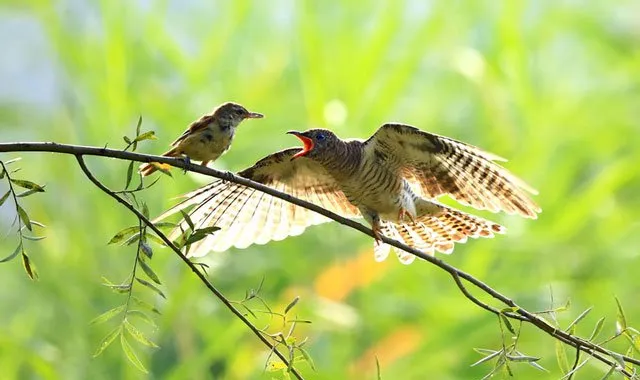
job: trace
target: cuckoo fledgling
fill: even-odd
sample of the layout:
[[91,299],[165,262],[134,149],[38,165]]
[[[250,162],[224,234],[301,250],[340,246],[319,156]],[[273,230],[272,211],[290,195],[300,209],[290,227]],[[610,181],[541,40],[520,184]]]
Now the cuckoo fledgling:
[[[250,112],[240,105],[232,102],[228,102],[219,106],[210,114],[203,115],[200,119],[192,123],[187,130],[171,144],[173,148],[162,155],[168,157],[177,157],[184,156],[197,161],[202,161],[202,165],[207,165],[209,161],[214,161],[229,149],[237,127],[242,121],[248,118],[263,118],[262,114]],[[144,176],[150,175],[157,170],[156,166],[161,164],[141,164],[139,171]]]
[[[505,160],[462,142],[422,131],[414,127],[401,124],[385,124],[368,140],[341,140],[328,130],[315,129],[304,132],[289,132],[301,139],[305,147],[287,149],[267,156],[238,175],[259,182],[347,217],[363,217],[372,226],[376,236],[385,235],[433,255],[434,251],[451,253],[455,243],[465,242],[467,238],[491,237],[496,233],[504,233],[505,229],[497,224],[438,203],[435,199],[446,194],[459,202],[478,209],[536,218],[540,208],[527,195],[536,191],[493,161]],[[221,180],[216,181],[185,195],[186,199],[160,216],[158,220],[191,206],[190,217],[197,229],[213,225],[222,229],[195,244],[190,249],[190,256],[201,256],[210,251],[223,251],[232,246],[243,248],[255,243],[260,244],[302,233],[307,226],[328,222],[328,218],[250,188]],[[385,260],[389,252],[389,245],[376,243],[374,251],[377,261]],[[415,259],[413,255],[397,252],[401,261],[408,264]],[[178,228],[172,232],[172,239],[181,234]],[[183,220],[183,229],[188,228]]]

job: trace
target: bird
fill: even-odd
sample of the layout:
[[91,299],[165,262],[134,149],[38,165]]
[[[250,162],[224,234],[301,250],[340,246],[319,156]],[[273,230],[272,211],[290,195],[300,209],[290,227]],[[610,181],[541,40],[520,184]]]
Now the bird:
[[[535,219],[542,209],[530,198],[538,192],[496,162],[507,160],[472,145],[454,139],[423,131],[413,126],[399,123],[383,124],[368,140],[355,139],[343,140],[327,129],[311,129],[304,132],[292,131],[286,132],[299,138],[304,146],[281,150],[263,158],[250,167],[239,172],[239,176],[255,181],[317,205],[348,218],[363,218],[371,225],[375,236],[374,259],[381,262],[389,255],[390,247],[379,240],[384,235],[434,256],[435,252],[452,253],[455,243],[464,243],[468,238],[489,237],[506,232],[501,225],[443,204],[437,199],[447,195],[462,204],[480,210],[513,214]],[[188,256],[199,257],[211,251],[224,251],[233,246],[240,248],[301,234],[309,226],[332,221],[327,217],[250,188],[224,180],[215,181],[185,195],[185,199],[159,216],[155,222],[193,206],[189,211],[190,221],[197,229],[215,225],[221,229],[190,246]],[[169,235],[174,240],[189,227],[184,219]],[[403,264],[410,264],[416,257],[400,250],[394,250]]]
[[[204,115],[194,122],[171,144],[173,148],[161,155],[167,157],[178,157],[183,156],[188,160],[193,159],[197,161],[202,161],[202,165],[206,166],[209,162],[216,160],[230,148],[236,129],[243,120],[250,118],[264,118],[263,114],[251,112],[241,105],[233,102],[226,102],[217,107],[212,113]],[[168,166],[156,163],[148,163],[140,166],[139,171],[142,176],[147,176],[156,171],[158,167],[168,170]]]

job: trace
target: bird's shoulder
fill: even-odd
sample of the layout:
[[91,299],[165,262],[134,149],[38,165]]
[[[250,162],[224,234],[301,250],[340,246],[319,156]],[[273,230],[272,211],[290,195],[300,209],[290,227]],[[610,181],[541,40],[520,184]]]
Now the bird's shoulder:
[[209,114],[202,115],[198,120],[192,122],[183,133],[180,137],[178,137],[175,141],[171,143],[171,146],[176,146],[188,136],[192,135],[192,134],[200,132],[208,128],[215,124],[215,119],[213,115]]
[[306,157],[300,157],[292,159],[294,155],[300,151],[300,148],[288,148],[269,155],[257,161],[254,165],[238,173],[241,176],[263,184],[283,183],[295,187],[304,187],[334,183],[333,179],[327,172],[322,165]]

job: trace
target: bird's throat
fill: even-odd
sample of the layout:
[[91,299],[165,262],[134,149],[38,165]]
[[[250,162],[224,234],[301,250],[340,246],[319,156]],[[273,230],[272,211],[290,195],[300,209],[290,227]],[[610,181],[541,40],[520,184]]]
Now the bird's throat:
[[292,160],[293,159],[305,156],[314,148],[314,144],[313,140],[305,136],[299,135],[294,135],[297,137],[303,142],[304,146],[303,146],[301,151],[292,156]]

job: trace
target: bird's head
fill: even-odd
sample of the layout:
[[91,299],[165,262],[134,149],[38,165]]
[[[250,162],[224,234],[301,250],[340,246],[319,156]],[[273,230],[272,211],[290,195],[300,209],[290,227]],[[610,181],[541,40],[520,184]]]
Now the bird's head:
[[244,120],[250,118],[264,118],[263,114],[248,111],[246,108],[239,104],[231,102],[227,102],[219,106],[214,112],[212,116],[216,119],[221,126],[226,127],[236,127]]
[[294,159],[305,156],[311,159],[332,153],[332,150],[339,138],[331,131],[324,129],[312,129],[304,132],[292,131],[286,132],[299,138],[304,144],[301,151],[295,154],[291,159]]

